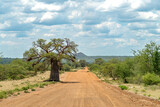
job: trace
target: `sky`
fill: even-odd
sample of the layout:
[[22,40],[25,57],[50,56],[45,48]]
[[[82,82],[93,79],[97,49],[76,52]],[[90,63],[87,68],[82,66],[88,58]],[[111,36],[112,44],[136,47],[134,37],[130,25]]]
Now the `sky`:
[[131,50],[143,49],[146,43],[153,41],[160,45],[160,5],[159,0],[0,0],[0,51],[4,57],[18,58],[22,58],[25,51],[32,47],[32,42],[37,40],[41,38],[49,41],[50,39],[55,38],[68,38],[78,44],[78,50],[90,56],[102,55],[105,56],[128,56],[133,55]]

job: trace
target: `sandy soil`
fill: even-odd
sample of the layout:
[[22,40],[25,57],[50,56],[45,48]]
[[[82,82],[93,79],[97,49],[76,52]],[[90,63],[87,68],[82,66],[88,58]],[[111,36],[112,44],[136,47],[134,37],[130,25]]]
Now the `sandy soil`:
[[44,82],[43,81],[48,79],[50,74],[50,71],[46,71],[45,73],[42,73],[32,77],[26,78],[19,80],[14,80],[0,81],[0,87],[1,85],[0,90],[1,91],[12,90],[16,88],[20,88],[29,84],[35,84],[40,82]]
[[113,86],[110,85],[103,82],[96,77],[96,75],[90,72],[85,72],[89,69],[85,68],[84,70],[80,70],[76,72],[69,72],[65,73],[65,77],[63,77],[63,82],[51,85],[42,89],[38,90],[37,91],[25,94],[15,97],[11,97],[7,99],[3,99],[0,103],[0,107],[160,107],[160,102],[156,100],[154,100],[125,91],[123,91],[117,87]]

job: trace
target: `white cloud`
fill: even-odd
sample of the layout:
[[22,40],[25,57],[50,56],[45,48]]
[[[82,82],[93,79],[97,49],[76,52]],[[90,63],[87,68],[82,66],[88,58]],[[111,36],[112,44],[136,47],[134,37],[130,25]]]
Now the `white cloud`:
[[6,34],[0,34],[0,37],[5,38],[6,36]]
[[90,31],[85,32],[81,31],[82,32],[78,32],[75,36],[77,37],[86,36],[90,36]]
[[103,2],[102,1],[101,5],[100,5],[95,9],[97,10],[106,11],[110,11],[121,6],[126,3],[127,3],[127,0],[116,0],[118,1],[112,0],[107,0]]
[[23,22],[26,23],[31,23],[35,21],[36,19],[36,17],[29,17]]
[[42,22],[46,20],[49,20],[58,15],[58,13],[54,12],[47,12],[41,17],[40,22]]
[[36,11],[45,11],[43,10],[48,11],[59,11],[63,8],[59,5],[51,4],[45,4],[40,2],[36,2],[36,5],[35,3],[34,7],[31,8],[31,10]]
[[69,19],[72,19],[77,17],[81,17],[81,12],[76,10],[72,11],[71,15],[68,16]]
[[132,46],[139,45],[137,40],[130,38],[132,39],[127,39],[117,38],[113,40],[118,43],[118,47],[128,46]]
[[17,35],[15,33],[11,33],[5,34],[6,33],[1,33],[0,36],[2,38],[11,37],[15,37]]
[[101,44],[104,46],[112,46],[114,44],[112,39],[105,39],[105,42]]
[[44,34],[45,37],[54,37],[56,35],[52,34]]
[[11,26],[9,21],[5,21],[4,23],[0,23],[0,29],[2,29],[6,27],[10,27]]
[[155,20],[160,16],[152,12],[138,12],[140,20],[141,19],[151,20]]
[[82,30],[83,26],[83,24],[71,24],[76,28]]
[[[25,41],[26,45],[17,47],[21,49],[19,51],[25,50],[27,45],[31,45],[31,42],[40,38],[44,38],[48,40],[53,37],[69,38],[73,39],[76,43],[80,43],[80,50],[85,50],[86,43],[89,48],[96,46],[95,51],[101,48],[105,48],[102,53],[108,51],[112,52],[112,50],[107,50],[108,48],[112,49],[118,45],[117,51],[123,48],[128,49],[139,44],[144,44],[151,40],[156,41],[160,36],[160,14],[158,0],[96,0],[45,0],[47,1],[39,0],[20,0],[21,2],[9,0],[11,2],[6,2],[2,0],[0,2],[4,8],[0,8],[0,36],[2,43],[0,44],[14,44],[13,42]],[[6,51],[7,45],[3,45],[3,50],[1,51]]]
[[157,32],[160,33],[160,29],[156,29]]
[[12,41],[1,41],[0,44],[5,45],[17,45],[19,43]]

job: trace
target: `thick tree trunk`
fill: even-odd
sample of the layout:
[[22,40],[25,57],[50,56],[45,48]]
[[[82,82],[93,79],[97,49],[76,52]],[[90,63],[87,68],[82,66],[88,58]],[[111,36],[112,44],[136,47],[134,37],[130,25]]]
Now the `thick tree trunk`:
[[59,68],[58,61],[57,60],[53,60],[52,58],[51,63],[51,70],[50,77],[50,81],[60,81],[59,78]]

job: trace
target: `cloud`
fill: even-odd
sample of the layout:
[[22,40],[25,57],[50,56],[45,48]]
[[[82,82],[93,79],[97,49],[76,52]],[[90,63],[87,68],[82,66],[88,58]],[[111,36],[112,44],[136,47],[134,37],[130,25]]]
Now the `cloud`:
[[159,0],[145,0],[144,4],[138,8],[137,7],[137,11],[147,11],[156,10],[160,10],[160,7]]
[[[79,50],[90,54],[103,53],[108,55],[108,53],[112,54],[116,53],[122,55],[124,51],[125,56],[128,49],[129,51],[132,47],[141,46],[151,40],[156,41],[160,36],[160,7],[159,0],[119,0],[115,2],[114,0],[18,0],[0,0],[0,35],[1,41],[13,41],[7,43],[12,45],[12,42],[18,43],[22,42],[25,43],[25,46],[17,46],[17,47],[21,53],[29,47],[31,46],[32,42],[40,38],[43,38],[48,40],[52,38],[69,38],[73,40],[79,44]],[[9,56],[9,48],[4,44],[8,42],[3,42],[1,49]],[[23,57],[15,52],[12,56]],[[114,47],[118,50],[113,51]],[[8,51],[4,49],[8,48]]]
[[17,45],[19,43],[12,41],[1,41],[0,44],[3,45],[12,45],[10,46],[14,45]]
[[52,34],[44,34],[45,37],[54,37],[56,35]]
[[143,30],[148,29],[154,29],[158,27],[158,26],[159,25],[154,22],[150,23],[152,22],[148,23],[150,22],[143,23],[139,22],[134,22],[136,23],[128,23],[128,25],[127,25],[130,29],[134,30],[138,30],[145,29]]
[[59,5],[51,4],[45,4],[40,2],[36,2],[35,5],[30,9],[33,11],[59,11],[63,8]]
[[38,0],[36,1],[47,3],[47,4],[54,3],[63,3],[67,0]]
[[27,19],[23,22],[26,23],[31,23],[35,21],[36,19],[36,17],[30,17],[26,18]]
[[6,34],[0,34],[1,39],[2,38],[5,38],[6,36]]
[[54,25],[69,24],[71,23],[69,19],[63,14],[58,13],[54,12],[47,12],[43,14],[41,18],[38,19],[40,20],[35,21],[34,24],[38,24],[45,25],[49,26]]
[[113,40],[118,43],[118,47],[128,46],[132,46],[137,45],[135,46],[139,45],[137,40],[130,38],[132,39],[127,39],[117,38]]

